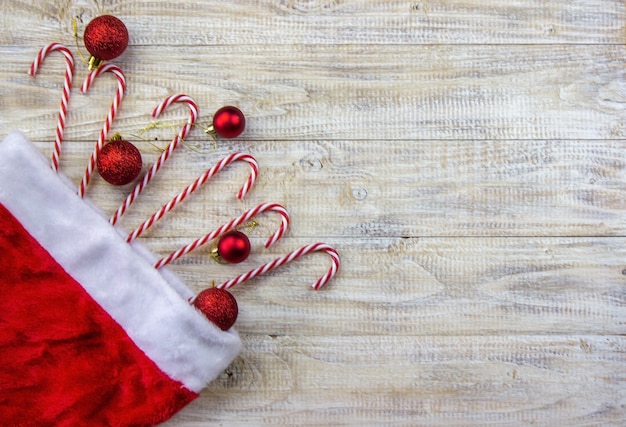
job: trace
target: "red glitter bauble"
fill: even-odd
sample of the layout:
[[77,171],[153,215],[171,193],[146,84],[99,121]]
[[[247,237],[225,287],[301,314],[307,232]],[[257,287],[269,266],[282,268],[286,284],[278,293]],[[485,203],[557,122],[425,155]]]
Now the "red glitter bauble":
[[84,43],[86,48],[92,56],[101,60],[109,60],[117,57],[122,54],[128,45],[129,37],[127,29],[123,22],[116,17],[109,15],[103,15],[93,19],[86,27],[84,33]]
[[224,261],[230,263],[239,263],[244,261],[249,255],[251,247],[250,241],[244,233],[234,230],[236,231],[231,231],[225,234],[218,240],[217,247],[217,255]]
[[138,149],[130,142],[123,140],[114,140],[104,145],[98,154],[96,165],[99,173],[106,181],[114,185],[124,185],[133,181],[140,174],[142,167],[142,158]]
[[213,121],[213,130],[219,135],[225,138],[234,138],[240,135],[245,130],[245,116],[237,107],[231,106],[226,106],[221,108],[214,114]]
[[236,300],[232,294],[225,290],[217,288],[208,288],[199,293],[193,302],[193,305],[204,314],[206,318],[212,322],[221,329],[225,331],[231,328],[237,319],[238,313],[238,306]]

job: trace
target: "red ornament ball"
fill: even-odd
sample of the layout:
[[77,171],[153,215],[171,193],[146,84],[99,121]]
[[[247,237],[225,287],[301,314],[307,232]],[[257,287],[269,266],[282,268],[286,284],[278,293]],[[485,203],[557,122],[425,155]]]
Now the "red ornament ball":
[[225,331],[231,328],[237,319],[238,313],[238,306],[236,300],[232,294],[225,290],[217,288],[208,288],[199,293],[193,302],[193,305],[204,314],[206,318],[212,322],[221,329]]
[[116,17],[109,15],[103,15],[93,19],[86,27],[84,33],[84,43],[86,48],[92,56],[101,60],[110,60],[115,58],[122,54],[128,45],[129,37],[127,29],[123,22]]
[[235,231],[231,231],[225,234],[218,240],[217,247],[217,255],[224,261],[230,263],[241,263],[250,255],[251,245],[249,239],[245,234],[236,230]]
[[213,121],[213,130],[219,135],[225,138],[234,138],[240,135],[245,130],[245,116],[237,107],[231,106],[226,106],[221,108],[214,114]]
[[96,164],[98,171],[102,177],[104,179],[111,184],[116,185],[125,185],[135,180],[141,171],[142,167],[142,158],[138,149],[130,142],[123,140],[113,140],[103,146],[98,154]]

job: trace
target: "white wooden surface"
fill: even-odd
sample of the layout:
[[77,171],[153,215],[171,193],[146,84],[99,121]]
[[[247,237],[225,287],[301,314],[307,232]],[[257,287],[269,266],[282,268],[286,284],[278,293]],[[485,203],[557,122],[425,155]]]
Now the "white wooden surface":
[[[272,274],[233,289],[242,310],[236,326],[245,342],[241,356],[198,399],[168,422],[167,426],[242,425],[623,425],[626,418],[626,137],[626,4],[617,0],[473,0],[411,1],[389,0],[85,1],[0,1],[0,134],[20,128],[46,153],[51,149],[63,67],[61,57],[51,56],[35,79],[25,74],[38,49],[55,40],[74,48],[71,19],[77,16],[79,28],[101,13],[117,14],[129,28],[131,45],[116,62],[126,73],[129,89],[113,128],[139,145],[148,164],[158,157],[150,145],[132,137],[152,122],[149,113],[167,95],[183,92],[197,100],[204,124],[222,104],[240,105],[249,120],[244,136],[214,146],[198,128],[124,218],[123,226],[133,228],[216,160],[236,150],[251,152],[262,166],[258,185],[243,203],[233,197],[247,172],[244,166],[233,165],[146,235],[144,241],[155,253],[166,253],[263,201],[286,205],[294,222],[288,236],[271,250],[262,249],[262,241],[278,224],[272,215],[261,215],[251,235],[255,252],[242,266],[217,266],[201,249],[171,267],[197,291],[309,243],[322,240],[339,249],[344,266],[330,286],[316,293],[307,288],[329,265],[324,255],[313,254]],[[79,63],[60,168],[78,183],[116,86],[112,77],[100,79],[87,96],[77,91],[88,70]],[[108,213],[116,208],[129,188],[111,188],[96,177],[88,195]],[[188,113],[181,106],[163,116],[166,123],[179,127]],[[165,127],[149,134],[162,147],[171,139],[174,130]]]

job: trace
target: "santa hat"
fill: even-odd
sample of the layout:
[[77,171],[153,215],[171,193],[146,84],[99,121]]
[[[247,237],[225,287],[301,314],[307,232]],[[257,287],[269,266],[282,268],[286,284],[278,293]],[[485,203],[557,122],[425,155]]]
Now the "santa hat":
[[153,267],[156,257],[138,243],[126,244],[124,232],[111,226],[106,217],[86,200],[77,196],[75,186],[49,166],[49,162],[21,133],[13,132],[0,145],[0,424],[5,425],[152,425],[166,420],[196,397],[202,389],[228,366],[240,351],[241,343],[235,330],[222,331],[187,302],[194,294],[171,272]]

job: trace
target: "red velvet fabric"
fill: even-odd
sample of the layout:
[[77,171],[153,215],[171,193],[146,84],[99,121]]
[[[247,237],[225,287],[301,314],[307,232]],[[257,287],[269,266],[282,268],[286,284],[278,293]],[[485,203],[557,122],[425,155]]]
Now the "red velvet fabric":
[[163,373],[129,338],[124,331],[49,254],[21,225],[5,207],[0,204],[0,425],[93,426],[125,426],[154,425],[167,419],[198,395]]

